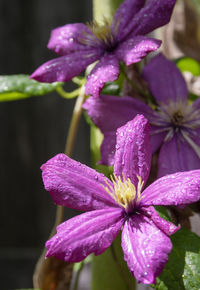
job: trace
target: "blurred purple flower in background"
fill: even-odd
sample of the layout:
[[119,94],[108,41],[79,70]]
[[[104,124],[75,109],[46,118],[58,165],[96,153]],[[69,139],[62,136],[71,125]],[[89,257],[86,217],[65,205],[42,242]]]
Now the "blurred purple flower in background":
[[127,65],[138,62],[150,52],[156,50],[160,45],[160,41],[144,36],[158,27],[162,26],[169,22],[172,11],[176,0],[125,0],[118,9],[111,24],[107,21],[101,26],[96,23],[86,25],[79,23],[66,25],[53,30],[48,44],[48,48],[56,52],[60,57],[49,61],[41,66],[30,77],[42,82],[69,81],[75,76],[79,74],[90,64],[99,60],[89,75],[86,84],[86,94],[96,96],[98,96],[100,91],[106,82],[113,81],[117,79],[120,73],[120,60]]
[[147,82],[151,92],[159,105],[155,111],[140,101],[130,97],[125,97],[119,98],[112,96],[100,96],[100,98],[88,98],[84,106],[93,121],[101,130],[104,135],[104,140],[101,149],[102,156],[101,163],[112,165],[114,161],[114,156],[116,140],[115,131],[120,127],[133,118],[139,113],[144,115],[149,121],[151,125],[150,129],[152,153],[155,153],[159,148],[158,173],[159,177],[179,171],[186,171],[200,168],[200,99],[196,100],[191,106],[188,102],[188,92],[185,81],[174,63],[168,60],[161,54],[150,61],[145,67],[143,71],[143,77]]
[[114,173],[111,178],[112,182],[102,174],[80,163],[69,158],[63,154],[59,154],[42,166],[43,179],[46,190],[50,192],[52,198],[56,204],[79,210],[88,211],[57,226],[57,234],[46,243],[47,251],[47,257],[54,256],[59,259],[63,259],[68,262],[79,262],[92,253],[98,255],[102,253],[110,246],[117,235],[122,230],[122,247],[125,259],[131,272],[139,282],[148,283],[155,283],[155,279],[161,272],[168,259],[172,246],[169,236],[180,228],[162,219],[154,209],[153,205],[186,205],[200,199],[200,170],[178,173],[162,177],[143,190],[149,174],[151,162],[151,153],[149,137],[149,125],[147,120],[142,116],[137,115],[135,119],[117,130],[117,142],[114,166]]

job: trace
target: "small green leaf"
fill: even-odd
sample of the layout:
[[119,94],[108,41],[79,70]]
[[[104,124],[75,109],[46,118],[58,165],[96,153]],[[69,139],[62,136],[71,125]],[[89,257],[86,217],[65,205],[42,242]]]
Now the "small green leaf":
[[181,72],[183,72],[187,71],[192,73],[194,77],[195,76],[199,76],[200,74],[200,65],[195,59],[187,57],[182,57],[184,58],[179,59],[176,64],[177,64],[177,65]]
[[191,104],[200,97],[198,97],[198,96],[192,93],[190,93],[189,96],[189,100],[191,103]]
[[27,98],[31,96],[40,96],[51,92],[55,90],[63,84],[61,83],[56,82],[54,83],[48,84],[50,83],[41,83],[36,81],[29,78],[29,75],[24,75],[19,75],[0,76],[0,102],[17,100]]
[[155,206],[156,211],[158,212],[161,217],[162,218],[168,221],[172,222],[172,221],[169,215],[166,207],[162,206]]
[[157,280],[157,284],[151,286],[158,290],[200,290],[200,237],[185,228],[181,228],[177,233],[171,236],[171,238],[173,245],[173,249],[169,257],[169,261],[165,267],[162,273]]
[[120,91],[120,88],[118,84],[116,83],[106,83],[106,84],[102,90],[101,94],[102,92],[102,94],[111,95],[117,95],[115,96],[119,95]]

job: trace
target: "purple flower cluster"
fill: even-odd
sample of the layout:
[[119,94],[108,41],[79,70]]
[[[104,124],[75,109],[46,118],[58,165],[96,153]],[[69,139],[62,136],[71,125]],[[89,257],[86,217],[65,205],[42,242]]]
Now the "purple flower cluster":
[[142,115],[138,115],[136,118],[117,130],[116,137],[116,151],[114,161],[114,173],[111,178],[112,182],[102,174],[62,154],[57,155],[42,166],[42,174],[45,187],[56,204],[79,210],[87,211],[63,223],[57,227],[57,234],[46,243],[47,251],[46,257],[54,256],[59,259],[63,259],[68,262],[79,262],[92,253],[98,255],[102,253],[110,246],[122,229],[122,246],[124,257],[131,272],[138,282],[148,283],[155,283],[155,279],[161,272],[168,259],[172,246],[169,236],[180,228],[161,218],[154,209],[153,205],[174,205],[184,206],[200,199],[200,170],[181,172],[162,177],[145,188],[151,165],[151,152],[149,136],[149,123]]
[[150,52],[157,50],[161,43],[161,41],[144,36],[156,28],[168,23],[176,0],[125,0],[118,9],[111,24],[106,21],[104,25],[100,26],[96,23],[86,25],[79,23],[66,25],[53,30],[48,44],[48,48],[56,52],[60,57],[49,61],[41,66],[33,73],[31,77],[42,82],[68,81],[83,71],[90,64],[99,60],[89,75],[86,84],[86,94],[96,96],[98,96],[100,91],[106,82],[113,81],[117,79],[120,73],[120,61],[128,65],[138,62]]
[[[46,257],[52,256],[70,262],[79,262],[92,253],[98,255],[104,252],[112,243],[118,234],[122,231],[121,244],[125,260],[131,273],[138,281],[146,284],[155,283],[155,279],[162,271],[168,259],[172,246],[170,235],[174,234],[180,227],[161,218],[153,207],[157,205],[168,206],[185,206],[200,199],[200,124],[200,100],[195,101],[192,106],[188,104],[188,93],[185,81],[175,65],[160,54],[147,64],[143,71],[143,76],[148,84],[149,88],[157,103],[156,110],[134,98],[128,97],[118,97],[99,95],[106,82],[115,81],[120,73],[120,61],[128,65],[141,61],[149,52],[157,50],[161,42],[155,39],[144,36],[156,28],[168,23],[176,0],[125,0],[118,9],[111,23],[107,21],[101,26],[95,22],[87,25],[79,23],[66,25],[53,30],[47,47],[61,56],[49,61],[37,69],[30,77],[43,82],[68,81],[80,73],[90,64],[97,62],[88,76],[86,86],[86,94],[93,95],[85,102],[84,107],[95,124],[100,128],[104,135],[104,139],[101,150],[102,156],[102,163],[114,166],[114,172],[110,180],[102,174],[62,154],[58,154],[41,167],[44,185],[56,204],[87,212],[75,217],[57,226],[57,233],[46,243],[47,251]],[[149,175],[151,164],[151,157],[159,148],[159,179],[145,187]]]

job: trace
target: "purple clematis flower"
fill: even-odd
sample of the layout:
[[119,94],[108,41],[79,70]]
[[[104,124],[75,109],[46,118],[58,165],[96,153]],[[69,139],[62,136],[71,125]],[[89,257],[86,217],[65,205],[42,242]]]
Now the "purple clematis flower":
[[180,228],[162,219],[154,209],[153,205],[186,205],[200,199],[200,170],[178,173],[160,178],[145,189],[144,188],[149,174],[151,161],[151,153],[149,137],[149,125],[147,120],[139,114],[136,118],[117,130],[117,143],[114,166],[114,173],[110,180],[103,175],[88,167],[71,159],[63,154],[59,154],[42,166],[43,179],[46,190],[50,192],[52,198],[56,204],[79,210],[87,211],[63,223],[57,227],[57,234],[46,243],[47,251],[46,257],[54,256],[59,259],[63,259],[68,262],[79,262],[92,253],[99,255],[107,249],[122,229],[122,247],[125,259],[131,272],[138,282],[148,283],[155,283],[155,279],[161,272],[168,259],[172,246],[169,236]]
[[56,52],[60,57],[49,61],[41,66],[30,77],[42,82],[68,81],[83,71],[90,64],[99,60],[89,75],[86,84],[86,94],[96,96],[98,96],[100,91],[106,82],[113,81],[117,79],[120,73],[120,60],[127,65],[138,62],[150,52],[155,50],[160,46],[161,41],[144,36],[156,28],[164,25],[169,22],[172,11],[175,4],[176,0],[125,0],[118,9],[111,24],[106,21],[104,25],[100,26],[96,23],[86,25],[79,23],[66,25],[53,30],[48,44],[48,48]]
[[115,131],[120,127],[133,118],[139,113],[144,115],[149,121],[151,125],[150,132],[151,136],[152,154],[160,148],[158,164],[158,177],[159,177],[179,171],[186,171],[200,168],[200,99],[196,100],[191,106],[188,102],[188,93],[185,81],[174,63],[168,60],[161,54],[152,59],[145,67],[143,71],[143,77],[147,82],[151,91],[158,104],[157,110],[152,110],[151,107],[146,105],[140,101],[130,97],[119,98],[111,96],[102,96],[99,98],[89,98],[84,105],[84,107],[95,124],[100,128],[104,135],[104,140],[101,149],[102,156],[101,163],[112,165],[114,161],[114,156],[116,140]]

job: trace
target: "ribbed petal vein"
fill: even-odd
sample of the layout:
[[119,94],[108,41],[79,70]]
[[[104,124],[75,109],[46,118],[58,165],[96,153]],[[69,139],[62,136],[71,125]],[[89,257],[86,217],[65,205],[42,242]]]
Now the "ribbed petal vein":
[[153,221],[143,215],[137,215],[132,216],[126,222],[123,228],[122,235],[122,247],[124,254],[124,258],[127,263],[129,268],[131,272],[139,283],[140,282],[147,284],[156,283],[155,279],[162,271],[164,266],[168,260],[168,255],[172,249],[172,245],[170,240],[168,236],[155,225]]
[[102,185],[105,185],[105,181],[110,182],[104,175],[99,173],[92,169],[76,161],[71,159],[63,154],[58,154],[41,167],[42,171],[42,175],[44,184],[46,190],[50,192],[52,198],[56,204],[69,207],[74,209],[87,211],[89,210],[100,209],[112,206],[116,207],[118,206],[115,202],[107,193],[103,188]]
[[143,191],[142,196],[143,197],[140,202],[140,205],[150,206],[151,205],[173,205],[177,206],[190,204],[200,200],[200,170],[191,170],[193,171],[179,172],[161,177],[154,182]]
[[78,262],[82,260],[90,254],[93,253],[96,255],[103,253],[111,244],[117,235],[120,231],[124,221],[123,211],[119,208],[96,210],[79,215],[63,223],[57,227],[57,234],[47,241],[46,246],[48,250],[46,256],[47,257],[53,256],[59,259],[62,259],[68,262]]
[[138,176],[140,176],[145,185],[145,183],[149,174],[151,163],[151,150],[149,136],[149,124],[147,120],[143,115],[137,115],[133,120],[129,122],[125,125],[117,130],[117,137],[115,158],[114,165],[114,174],[122,176],[124,174],[126,178],[130,178],[134,185],[137,186],[138,182]]

